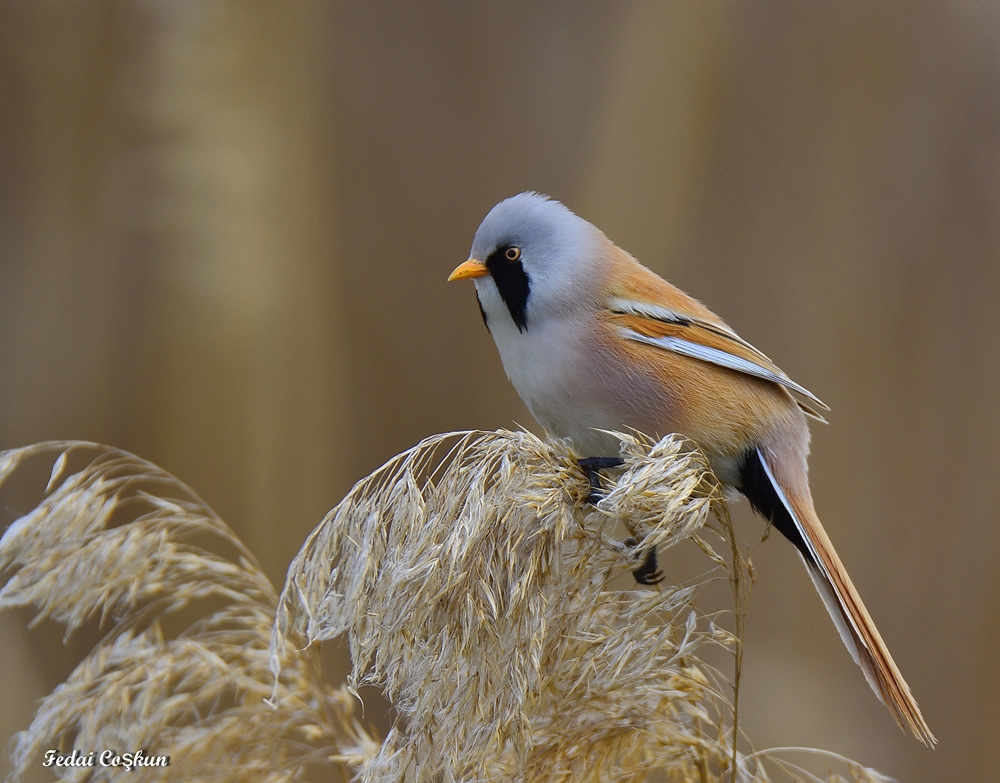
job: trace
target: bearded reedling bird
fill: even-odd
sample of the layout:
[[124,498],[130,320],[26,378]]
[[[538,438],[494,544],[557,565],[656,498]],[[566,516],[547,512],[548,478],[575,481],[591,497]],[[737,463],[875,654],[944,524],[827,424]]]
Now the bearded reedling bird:
[[[710,310],[634,260],[597,229],[558,202],[531,191],[502,201],[491,210],[476,232],[470,258],[455,269],[448,280],[474,279],[480,311],[499,351],[507,375],[537,421],[553,436],[568,437],[579,453],[597,458],[580,462],[587,470],[620,462],[600,456],[618,453],[618,441],[606,432],[632,429],[658,437],[677,431],[699,443],[724,486],[746,496],[753,507],[795,545],[848,650],[898,724],[929,746],[937,743],[814,510],[807,477],[808,430],[806,416],[823,420],[817,409],[828,409],[816,396],[795,382]],[[651,566],[636,572],[637,580],[647,583],[657,580],[654,554]]]

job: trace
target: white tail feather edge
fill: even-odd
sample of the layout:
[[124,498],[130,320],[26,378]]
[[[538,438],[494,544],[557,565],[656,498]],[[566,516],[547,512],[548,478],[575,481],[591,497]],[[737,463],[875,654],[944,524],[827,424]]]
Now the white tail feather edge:
[[813,566],[800,554],[801,559],[814,586],[837,629],[845,646],[856,664],[863,669],[865,677],[875,694],[883,701],[875,674],[863,662],[858,650],[856,639],[846,622],[839,602],[830,584],[818,570]]
[[910,730],[917,739],[932,747],[938,742],[924,719],[908,685],[902,677],[820,522],[813,511],[807,525],[802,514],[811,511],[811,501],[807,508],[790,501],[782,487],[775,479],[765,454],[758,450],[760,462],[781,502],[790,515],[805,543],[814,562],[810,562],[800,553],[810,577],[851,656],[862,670],[868,683],[901,728]]

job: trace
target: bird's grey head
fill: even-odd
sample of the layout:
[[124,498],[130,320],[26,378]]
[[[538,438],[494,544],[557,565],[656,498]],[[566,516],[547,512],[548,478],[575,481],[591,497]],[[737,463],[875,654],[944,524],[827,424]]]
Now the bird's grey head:
[[481,263],[489,274],[459,276],[474,276],[485,319],[504,317],[504,309],[522,333],[530,328],[533,321],[581,307],[581,291],[597,283],[594,269],[602,233],[559,202],[534,192],[524,192],[500,202],[487,215],[476,232],[468,264]]

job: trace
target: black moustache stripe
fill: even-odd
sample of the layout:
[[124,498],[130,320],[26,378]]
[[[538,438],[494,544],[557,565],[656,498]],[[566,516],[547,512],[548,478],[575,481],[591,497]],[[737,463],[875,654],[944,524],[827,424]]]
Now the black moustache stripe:
[[486,261],[486,265],[497,287],[499,294],[506,305],[515,324],[521,332],[527,331],[527,304],[530,294],[530,280],[520,260],[512,262],[504,256],[509,246],[504,246],[499,248],[490,255]]

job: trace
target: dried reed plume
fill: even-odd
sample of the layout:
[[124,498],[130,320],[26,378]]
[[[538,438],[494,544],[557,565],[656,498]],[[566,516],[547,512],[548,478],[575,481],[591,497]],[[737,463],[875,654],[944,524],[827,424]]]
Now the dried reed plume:
[[[47,457],[55,462],[45,499],[8,529],[0,542],[0,571],[13,574],[0,592],[0,608],[30,606],[37,611],[34,623],[49,619],[65,625],[67,636],[94,616],[110,629],[65,682],[43,700],[30,727],[15,738],[11,751],[12,771],[8,779],[16,781],[50,749],[86,753],[107,749],[170,756],[170,767],[135,770],[141,780],[286,781],[300,779],[302,769],[336,753],[352,759],[368,758],[377,747],[352,719],[353,698],[324,684],[317,658],[311,651],[291,655],[276,687],[268,665],[270,635],[277,595],[250,552],[202,500],[183,484],[154,465],[118,450],[81,443],[46,443],[0,454],[0,483],[32,458]],[[70,780],[109,781],[124,773],[120,768],[96,766],[55,770]],[[192,604],[210,607],[201,619],[190,623],[181,611]],[[275,688],[281,705],[276,711],[263,702]],[[81,469],[66,476],[67,463],[90,457]],[[169,636],[162,628],[171,622],[182,626]]]
[[[89,617],[101,617],[107,635],[69,678],[43,702],[32,724],[13,744],[11,780],[18,780],[46,749],[138,749],[171,756],[171,767],[139,770],[141,780],[175,779],[215,781],[329,779],[334,767],[363,781],[768,781],[767,763],[799,780],[886,780],[832,753],[821,756],[846,774],[815,777],[775,751],[753,753],[736,727],[740,625],[748,580],[717,484],[699,451],[678,437],[652,444],[622,435],[626,467],[596,507],[586,505],[588,483],[566,446],[517,431],[432,436],[359,483],[316,529],[293,562],[280,599],[238,539],[192,491],[153,465],[121,452],[85,444],[45,444],[0,454],[0,483],[33,456],[56,460],[44,501],[10,528],[0,543],[0,568],[9,575],[0,606],[29,606],[73,632]],[[698,544],[711,571],[695,583],[622,590],[611,582],[637,565],[649,547],[667,549],[686,539]],[[352,696],[363,683],[381,687],[396,709],[396,723],[380,745],[359,725]],[[346,634],[354,664],[345,691],[323,681],[313,643]],[[694,606],[699,586],[720,575],[733,585],[732,633]],[[707,644],[732,651],[734,671],[723,675],[698,657]],[[161,629],[192,603],[209,606],[206,617],[168,635]],[[61,772],[73,780],[110,780],[118,770],[95,768]],[[74,473],[67,466],[83,453],[91,460]],[[204,548],[213,540],[227,555]]]

